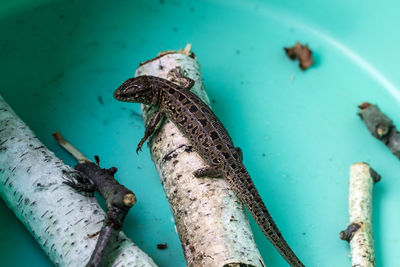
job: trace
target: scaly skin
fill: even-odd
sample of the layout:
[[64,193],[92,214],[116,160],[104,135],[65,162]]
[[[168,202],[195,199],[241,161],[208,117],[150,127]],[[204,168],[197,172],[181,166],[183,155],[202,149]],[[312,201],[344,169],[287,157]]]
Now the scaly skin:
[[187,85],[181,87],[167,80],[152,76],[140,76],[129,79],[115,91],[114,96],[117,100],[128,102],[136,102],[159,107],[155,120],[147,127],[145,136],[141,141],[138,147],[139,150],[146,138],[150,136],[161,117],[160,114],[164,114],[189,138],[195,149],[210,167],[198,170],[193,174],[198,177],[205,176],[223,177],[236,195],[245,205],[265,235],[290,265],[298,267],[304,266],[291,249],[281,234],[269,213],[247,171],[242,163],[240,149],[235,148],[231,139],[223,125],[208,106],[189,90],[194,82],[186,77]]

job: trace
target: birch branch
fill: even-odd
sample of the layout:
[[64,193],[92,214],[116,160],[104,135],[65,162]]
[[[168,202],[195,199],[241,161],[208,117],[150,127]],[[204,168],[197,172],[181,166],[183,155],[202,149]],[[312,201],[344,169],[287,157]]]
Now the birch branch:
[[359,106],[360,110],[359,114],[361,118],[365,123],[368,129],[373,136],[383,142],[396,157],[400,159],[400,132],[398,131],[390,118],[382,112],[380,110],[377,105],[373,105],[369,103],[365,102]]
[[[42,144],[33,133],[12,110],[0,95],[0,194],[8,206],[29,230],[53,263],[62,266],[82,266],[88,262],[96,245],[98,237],[94,234],[100,231],[105,217],[104,212],[93,197],[89,198],[78,193],[62,182],[77,178],[78,172],[66,165]],[[118,243],[109,260],[108,264],[112,266],[156,266],[152,260],[121,232]]]
[[[150,146],[151,156],[156,166],[165,192],[175,219],[177,229],[188,266],[263,266],[261,257],[254,240],[247,217],[242,204],[230,189],[223,179],[195,178],[193,172],[206,165],[200,156],[192,150],[191,142],[186,138],[182,134],[171,121],[167,119],[162,124],[150,140]],[[184,72],[185,76],[194,80],[195,84],[191,90],[209,105],[209,100],[205,92],[200,67],[194,56],[190,51],[190,46],[186,46],[185,50],[164,52],[154,59],[142,63],[137,70],[135,76],[146,75],[156,76],[174,81],[171,71],[181,68]],[[154,110],[148,106],[142,106],[144,121],[148,123]]]
[[372,194],[373,184],[379,181],[381,177],[366,163],[354,163],[350,169],[349,203],[350,224],[347,229],[341,232],[340,233],[340,238],[349,242],[351,251],[352,262],[352,266],[363,267],[371,267],[375,266],[375,260],[374,243],[372,231]]

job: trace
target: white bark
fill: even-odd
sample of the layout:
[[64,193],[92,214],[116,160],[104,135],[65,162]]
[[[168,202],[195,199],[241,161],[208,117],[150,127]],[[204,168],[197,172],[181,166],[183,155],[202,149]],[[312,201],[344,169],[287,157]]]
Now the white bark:
[[[76,171],[63,163],[36,138],[33,133],[12,110],[0,95],[0,194],[8,206],[30,231],[54,264],[62,266],[84,266],[89,259],[95,247],[98,235],[90,237],[101,229],[105,214],[94,198],[81,195],[68,186],[62,183],[66,178],[76,175]],[[118,246],[110,259],[110,266],[156,266],[152,260],[126,237],[122,232]]]
[[341,232],[341,238],[345,240],[349,241],[350,245],[352,261],[352,266],[356,267],[371,267],[375,266],[375,262],[374,243],[372,231],[372,190],[375,182],[379,181],[380,176],[375,173],[367,163],[355,163],[350,167],[349,196],[349,209],[350,221],[348,229]]
[[[192,172],[206,165],[200,156],[194,151],[190,151],[191,144],[170,120],[166,120],[151,139],[150,144],[151,155],[159,174],[165,192],[175,219],[177,229],[182,245],[188,266],[238,266],[243,263],[252,266],[263,266],[261,257],[254,240],[247,217],[242,204],[230,189],[224,179],[208,178],[195,178]],[[186,55],[188,51],[187,50],[166,54],[151,61],[147,61],[137,69],[135,76],[146,75],[151,75],[169,79],[168,73],[173,69],[179,66],[185,71],[185,76],[194,80],[195,84],[191,91],[195,93],[209,105],[209,100],[204,90],[203,81],[198,62],[194,59]],[[148,107],[141,105],[144,112],[144,120],[148,122],[151,114],[155,110],[148,111]]]

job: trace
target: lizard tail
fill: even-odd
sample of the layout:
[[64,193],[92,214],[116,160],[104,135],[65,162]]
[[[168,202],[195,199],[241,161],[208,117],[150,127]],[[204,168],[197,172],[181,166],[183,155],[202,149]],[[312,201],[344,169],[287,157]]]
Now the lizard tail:
[[237,171],[233,184],[231,187],[234,192],[248,209],[250,213],[265,235],[285,260],[293,267],[304,267],[304,265],[289,246],[283,237],[268,211],[248,173],[242,165],[243,170]]

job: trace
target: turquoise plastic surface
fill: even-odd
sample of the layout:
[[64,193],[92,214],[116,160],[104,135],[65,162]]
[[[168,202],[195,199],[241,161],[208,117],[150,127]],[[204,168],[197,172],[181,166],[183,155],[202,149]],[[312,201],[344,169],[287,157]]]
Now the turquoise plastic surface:
[[[155,56],[159,51],[183,48],[189,41],[202,66],[206,89],[212,101],[213,108],[230,133],[236,145],[244,151],[244,162],[278,226],[288,242],[307,266],[350,266],[349,245],[338,238],[339,231],[346,227],[348,220],[347,202],[349,165],[359,161],[369,162],[382,176],[382,181],[374,188],[374,229],[377,266],[399,266],[400,214],[400,163],[386,147],[372,137],[356,114],[358,104],[364,101],[376,102],[399,126],[400,80],[398,73],[400,67],[398,1],[238,1],[104,1],[20,1],[2,1],[0,9],[0,93],[46,145],[67,163],[73,165],[75,161],[57,146],[50,133],[61,130],[65,137],[89,156],[99,154],[103,167],[119,167],[118,179],[136,193],[138,201],[127,217],[124,231],[161,266],[184,266],[185,262],[170,210],[148,150],[136,155],[135,148],[144,131],[138,104],[120,103],[112,98],[112,92],[126,79],[132,76],[139,63]],[[0,257],[2,266],[47,266],[51,264],[34,239],[2,201],[0,207]],[[316,65],[304,72],[284,54],[283,47],[292,45],[297,41],[308,43],[314,52]],[[251,221],[256,240],[267,266],[287,266],[253,221]],[[168,243],[168,250],[157,250],[157,243]]]

